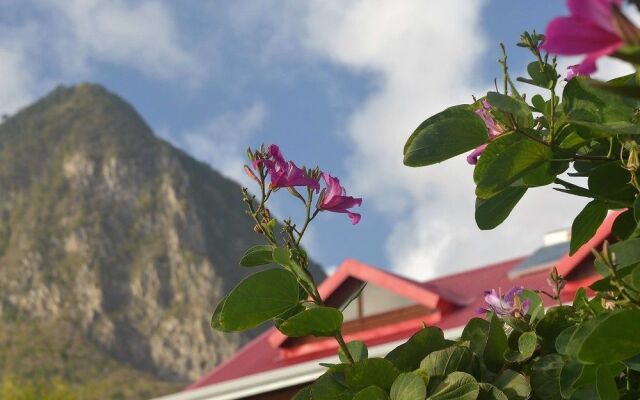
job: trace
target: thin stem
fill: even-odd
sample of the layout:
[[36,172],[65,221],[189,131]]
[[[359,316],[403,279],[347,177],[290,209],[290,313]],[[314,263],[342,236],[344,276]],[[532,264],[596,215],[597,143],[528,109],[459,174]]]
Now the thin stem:
[[506,95],[508,95],[508,75],[507,56],[506,49],[503,43],[501,42],[500,41],[499,45],[502,51],[503,56],[499,61],[499,62],[502,66],[503,72],[503,84],[504,88],[503,88],[505,96]]
[[349,362],[349,364],[353,364],[356,362],[355,361],[352,355],[345,342],[341,332],[339,330],[338,333],[336,333],[335,337],[341,349],[346,356]]
[[258,212],[254,210],[253,203],[253,199],[246,197],[244,200],[248,207],[250,212],[249,213],[254,221],[257,225],[262,231],[263,235],[267,238],[269,242],[275,246],[277,246],[277,241],[272,236],[262,223],[261,223],[257,217]]
[[313,199],[313,189],[308,188],[308,200],[305,205],[305,222],[300,230],[298,238],[296,242],[296,246],[299,246],[302,238],[310,222],[316,217],[320,210],[318,208],[311,216],[311,206]]
[[[550,142],[553,147],[555,140],[555,129],[556,123],[555,119],[556,107],[557,106],[556,101],[557,100],[555,92],[556,87],[557,83],[557,74],[556,77],[553,81],[552,85],[550,89],[551,95],[551,100],[550,98],[551,103],[550,120],[549,122],[550,126]],[[556,57],[553,57],[552,62],[552,67],[555,72],[557,65],[557,61]]]

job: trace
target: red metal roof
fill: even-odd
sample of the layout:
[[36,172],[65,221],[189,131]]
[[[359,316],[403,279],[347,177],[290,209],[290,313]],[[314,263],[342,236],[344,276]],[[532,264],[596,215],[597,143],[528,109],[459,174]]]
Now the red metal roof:
[[[366,281],[412,300],[428,308],[440,310],[426,317],[426,323],[446,330],[463,326],[468,320],[477,315],[478,309],[483,306],[483,294],[486,289],[496,288],[505,291],[514,286],[522,286],[528,289],[549,290],[546,280],[549,270],[536,271],[513,279],[508,278],[508,271],[522,261],[522,257],[439,278],[425,282],[417,282],[351,259],[344,261],[336,272],[322,283],[319,289],[323,298],[329,298],[349,278]],[[239,351],[235,356],[219,365],[211,372],[189,386],[187,390],[198,388],[254,374],[273,370],[336,354],[337,346],[333,338],[303,344],[304,348],[286,349],[280,348],[286,337],[274,328],[270,328]],[[592,267],[591,248],[598,247],[610,236],[613,222],[618,213],[609,216],[591,241],[572,256],[566,255],[556,263],[559,272],[567,278],[568,282],[563,293],[563,301],[569,301],[577,289],[588,285],[596,279],[593,274],[574,274],[582,277],[572,278],[572,273],[580,267],[585,268]],[[358,332],[344,337],[347,341],[355,339],[364,340],[369,347],[410,337],[422,324],[424,317]],[[551,298],[544,301],[551,305]]]

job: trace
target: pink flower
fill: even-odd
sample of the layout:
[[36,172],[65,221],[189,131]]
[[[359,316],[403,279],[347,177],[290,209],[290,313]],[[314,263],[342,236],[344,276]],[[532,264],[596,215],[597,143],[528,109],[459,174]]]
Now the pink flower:
[[346,191],[340,184],[339,179],[331,176],[329,173],[323,172],[322,175],[327,187],[321,192],[318,203],[317,209],[342,213],[347,213],[352,222],[353,225],[357,224],[361,218],[360,214],[351,212],[349,209],[361,205],[363,199],[346,196]]
[[318,180],[308,177],[304,170],[299,168],[291,161],[286,161],[277,145],[271,144],[268,148],[269,159],[258,159],[253,162],[253,166],[257,169],[260,165],[264,165],[268,172],[271,180],[270,184],[271,188],[278,188],[300,186],[306,186],[311,188],[318,192],[320,188]]
[[[491,106],[487,100],[483,98],[482,103],[482,107],[474,111],[482,119],[486,126],[489,140],[492,140],[503,133],[504,133],[504,129],[498,125],[489,112],[491,110]],[[487,142],[477,147],[472,153],[467,156],[467,162],[472,165],[477,164],[478,159],[485,149],[487,145]]]
[[519,297],[522,293],[523,289],[522,287],[513,287],[503,296],[494,289],[490,291],[485,292],[484,300],[488,307],[480,309],[481,313],[493,311],[497,315],[502,317],[507,316],[522,316],[527,314],[530,304],[530,300],[526,300],[522,303]]
[[567,2],[570,13],[570,17],[558,17],[551,21],[546,29],[544,42],[541,48],[550,53],[564,55],[572,55],[587,54],[580,64],[571,67],[567,79],[571,79],[577,75],[588,75],[596,71],[596,60],[615,52],[622,46],[624,42],[616,26],[615,19],[611,9],[621,6],[622,0],[568,0]]
[[566,80],[570,80],[576,77],[577,76],[588,76],[588,74],[581,73],[581,70],[580,65],[572,65],[567,68],[568,70],[566,77]]

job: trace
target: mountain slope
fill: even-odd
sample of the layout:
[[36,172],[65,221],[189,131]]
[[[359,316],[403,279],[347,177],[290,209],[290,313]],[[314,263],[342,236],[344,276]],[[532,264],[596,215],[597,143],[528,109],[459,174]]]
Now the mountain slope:
[[[258,242],[240,201],[239,186],[153,135],[148,126],[128,103],[97,85],[83,84],[59,88],[0,124],[0,306],[0,374],[15,371],[16,357],[26,357],[6,343],[7,331],[21,332],[22,343],[43,343],[41,335],[49,337],[53,352],[61,352],[63,339],[74,337],[84,358],[71,353],[56,371],[50,371],[46,356],[36,363],[42,366],[21,372],[19,378],[59,378],[77,387],[92,385],[92,379],[81,372],[92,357],[112,369],[122,368],[124,377],[136,373],[158,382],[160,391],[170,388],[161,382],[188,382],[230,355],[253,334],[222,334],[209,328],[209,317],[217,301],[248,273],[236,264],[245,248]],[[316,266],[313,273],[323,276]],[[149,388],[142,384],[141,393]]]

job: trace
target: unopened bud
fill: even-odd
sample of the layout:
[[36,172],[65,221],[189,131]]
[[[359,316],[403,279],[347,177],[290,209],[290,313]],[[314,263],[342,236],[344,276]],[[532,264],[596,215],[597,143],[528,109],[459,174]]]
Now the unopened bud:
[[305,200],[302,196],[296,189],[292,187],[288,187],[287,189],[289,193],[298,198],[304,202],[305,202]]
[[261,182],[259,180],[253,171],[248,165],[244,165],[243,170],[244,168],[244,171],[249,178],[259,183]]
[[253,162],[255,159],[255,155],[252,151],[250,147],[248,147],[246,151],[247,156],[248,160]]
[[263,231],[260,226],[256,224],[253,229],[254,231],[255,232],[259,234],[263,234]]
[[637,144],[632,145],[629,151],[629,156],[626,165],[626,169],[631,172],[634,173],[639,170],[640,165],[640,161],[638,153],[638,148]]

